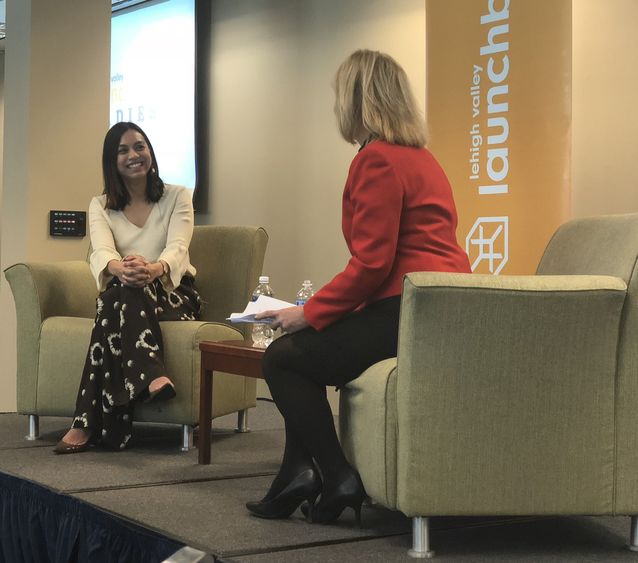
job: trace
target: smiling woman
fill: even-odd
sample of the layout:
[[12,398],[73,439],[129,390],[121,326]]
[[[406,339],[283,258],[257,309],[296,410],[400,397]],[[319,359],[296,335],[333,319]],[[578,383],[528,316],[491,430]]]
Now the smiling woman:
[[121,122],[113,126],[105,137],[102,161],[106,200],[105,207],[115,210],[120,210],[131,204],[132,200],[153,203],[161,198],[165,186],[159,175],[159,169],[153,147],[145,133],[137,124],[129,122]]
[[133,130],[128,130],[122,137],[118,149],[117,168],[119,173],[125,177],[141,177],[145,179],[146,173],[150,170],[151,160],[151,155],[145,140],[142,134]]
[[72,427],[54,449],[58,454],[84,452],[90,445],[98,441],[113,448],[124,450],[131,436],[134,403],[173,398],[177,394],[164,366],[162,337],[159,320],[194,320],[199,317],[200,298],[194,286],[195,269],[190,263],[188,249],[193,229],[193,211],[190,193],[185,188],[164,184],[160,177],[153,147],[143,130],[134,123],[124,122],[113,126],[106,134],[102,159],[104,182],[103,195],[93,198],[88,211],[92,249],[90,265],[99,290],[96,317],[78,394]]
[[130,129],[122,135],[117,151],[117,170],[127,187],[127,191],[134,196],[128,204],[122,211],[129,221],[139,228],[143,227],[153,207],[152,199],[146,197],[146,179],[152,165],[152,159],[149,144],[142,133],[134,129]]

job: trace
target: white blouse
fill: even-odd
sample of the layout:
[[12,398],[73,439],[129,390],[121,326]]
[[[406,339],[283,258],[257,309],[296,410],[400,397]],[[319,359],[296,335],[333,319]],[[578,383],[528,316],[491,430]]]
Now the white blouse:
[[164,260],[170,268],[169,281],[162,282],[166,290],[170,291],[179,285],[183,274],[195,276],[196,270],[190,263],[188,248],[192,237],[194,218],[191,194],[186,188],[166,184],[163,195],[154,205],[143,227],[139,227],[130,222],[122,211],[105,209],[106,194],[92,198],[89,208],[89,222],[92,251],[90,258],[90,266],[99,291],[104,291],[112,277],[106,269],[108,262],[114,259],[119,260],[130,254],[138,254],[153,262]]

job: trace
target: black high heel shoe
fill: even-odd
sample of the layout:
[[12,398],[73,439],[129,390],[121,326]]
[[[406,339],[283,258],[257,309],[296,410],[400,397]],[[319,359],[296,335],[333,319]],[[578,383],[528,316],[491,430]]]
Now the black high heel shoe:
[[347,506],[354,510],[357,524],[360,528],[361,524],[361,507],[363,502],[367,496],[362,482],[358,473],[352,468],[347,476],[339,482],[337,486],[330,490],[324,490],[321,495],[320,500],[315,504],[310,503],[308,507],[308,518],[310,522],[326,524],[336,521]]
[[268,519],[281,519],[289,517],[297,508],[301,504],[305,501],[313,504],[320,492],[322,486],[320,477],[315,469],[308,469],[298,474],[279,494],[268,500],[246,502],[246,507],[255,516]]

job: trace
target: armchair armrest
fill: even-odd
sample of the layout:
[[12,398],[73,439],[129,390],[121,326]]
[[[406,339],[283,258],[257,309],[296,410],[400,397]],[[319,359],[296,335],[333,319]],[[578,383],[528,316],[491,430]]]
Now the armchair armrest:
[[42,323],[46,318],[54,316],[64,316],[93,318],[95,314],[95,299],[97,295],[97,288],[88,264],[82,261],[67,261],[56,263],[20,263],[7,268],[4,272],[13,293],[16,308],[17,324],[17,392],[19,412],[32,412],[35,407],[35,394],[39,348],[40,328]]
[[19,263],[5,269],[5,276],[11,286],[19,318],[24,315],[37,315],[38,325],[45,319],[51,316],[66,316],[92,318],[95,314],[95,299],[98,293],[95,281],[90,271],[89,265],[84,261],[67,261],[55,263]]
[[416,273],[406,276],[402,302],[397,373],[397,505],[406,515],[600,513],[608,512],[613,482],[613,450],[616,359],[622,309],[626,295],[626,284],[621,279],[605,276],[485,276],[473,274]]

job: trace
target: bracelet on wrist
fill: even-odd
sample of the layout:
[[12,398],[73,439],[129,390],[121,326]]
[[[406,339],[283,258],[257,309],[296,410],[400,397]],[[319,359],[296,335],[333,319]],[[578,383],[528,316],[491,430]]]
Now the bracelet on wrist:
[[169,271],[167,263],[161,260],[160,259],[159,263],[162,267],[162,272],[159,277],[160,281],[163,283],[165,283],[169,281]]

